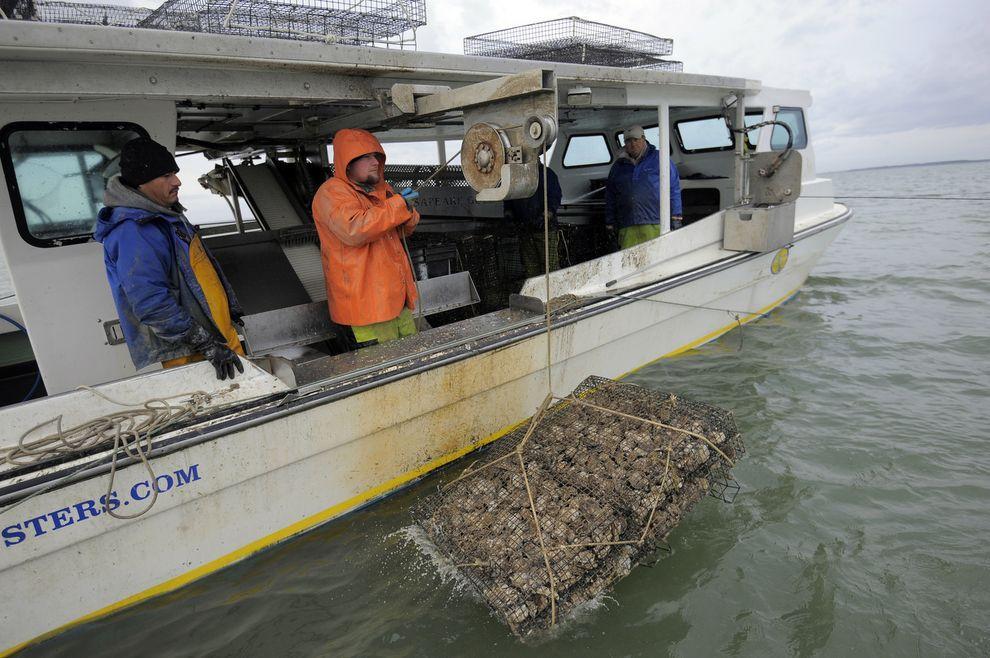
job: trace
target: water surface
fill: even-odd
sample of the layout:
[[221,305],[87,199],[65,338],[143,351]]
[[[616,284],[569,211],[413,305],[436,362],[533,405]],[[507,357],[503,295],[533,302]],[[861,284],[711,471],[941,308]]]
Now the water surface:
[[[376,506],[309,533],[179,591],[74,630],[28,651],[24,655],[183,656],[192,654],[226,656],[574,656],[983,655],[990,653],[987,613],[990,608],[990,453],[986,411],[990,398],[990,282],[990,202],[850,200],[857,214],[813,273],[802,293],[769,317],[699,349],[639,371],[631,381],[734,409],[749,450],[734,472],[743,488],[732,506],[708,498],[670,535],[672,553],[652,568],[638,568],[608,596],[536,645],[520,645],[457,580],[441,572],[408,530],[410,505],[436,484],[429,479]],[[923,193],[990,197],[990,162],[839,173],[834,176],[838,194],[903,196]]]

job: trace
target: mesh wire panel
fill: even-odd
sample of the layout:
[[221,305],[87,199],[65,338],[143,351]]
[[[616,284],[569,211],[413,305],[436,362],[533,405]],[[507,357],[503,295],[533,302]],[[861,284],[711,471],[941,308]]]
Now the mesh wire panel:
[[574,17],[571,17],[514,27],[464,38],[464,54],[559,62],[671,71],[683,71],[683,63],[662,58],[672,53],[674,43],[671,39]]
[[[666,535],[706,493],[727,501],[736,488],[728,469],[745,452],[731,412],[640,387],[591,376],[574,391],[573,399],[557,402],[541,417],[521,451],[517,449],[530,427],[526,424],[495,443],[483,459],[414,508],[413,515],[442,552],[457,565],[495,613],[520,637],[551,626],[554,619],[600,594],[661,545]],[[551,604],[551,592],[556,593],[556,611]]]
[[323,40],[352,45],[386,45],[415,46],[415,29],[426,24],[425,0],[283,0],[276,2],[265,0],[167,0],[143,21],[141,26],[160,29],[308,40]]
[[[421,165],[415,164],[401,165],[385,164],[384,169],[384,177],[395,189],[400,190],[406,187],[424,188],[437,187],[470,187],[463,175],[461,165],[447,165],[446,168],[437,173],[437,164]],[[334,175],[334,165],[329,165],[329,178]]]
[[135,27],[151,13],[151,9],[103,4],[69,2],[57,0],[17,0],[12,6],[8,16],[12,18],[44,22],[131,27]]
[[509,222],[484,234],[473,233],[462,236],[450,236],[455,244],[461,261],[470,273],[480,296],[479,310],[483,313],[505,308],[509,305],[510,295],[519,292],[527,276],[522,260],[518,236],[508,234],[515,227]]
[[416,48],[415,29],[426,24],[426,0],[283,0],[276,2],[265,0],[166,0],[155,10],[111,5],[68,2],[59,0],[12,0],[3,4],[7,17],[14,19],[48,22],[105,25],[293,39],[326,41],[351,45],[394,46],[404,48]]
[[473,234],[454,239],[460,258],[475,284],[480,297],[479,310],[484,313],[503,308],[507,305],[508,298],[499,265],[498,240],[496,236],[491,234]]

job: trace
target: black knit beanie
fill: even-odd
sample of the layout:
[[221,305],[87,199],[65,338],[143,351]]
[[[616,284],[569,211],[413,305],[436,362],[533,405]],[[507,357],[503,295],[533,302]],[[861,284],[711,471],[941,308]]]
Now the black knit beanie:
[[120,170],[122,182],[135,188],[160,176],[180,171],[175,159],[164,146],[148,138],[139,137],[129,141],[123,146],[120,157]]

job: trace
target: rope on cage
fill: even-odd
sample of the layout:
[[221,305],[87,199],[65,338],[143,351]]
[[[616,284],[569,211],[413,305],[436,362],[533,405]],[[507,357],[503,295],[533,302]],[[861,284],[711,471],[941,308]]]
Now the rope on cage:
[[577,399],[573,396],[569,396],[567,400],[574,403],[608,413],[629,419],[654,425],[659,427],[673,430],[687,434],[704,442],[726,460],[730,467],[734,466],[734,462],[713,442],[701,434],[682,428],[680,428],[656,421],[593,404],[586,401]]
[[[132,408],[99,416],[68,428],[63,428],[63,416],[59,415],[36,425],[23,433],[19,438],[16,445],[0,452],[0,462],[16,466],[29,466],[48,460],[99,448],[112,443],[111,467],[103,510],[112,517],[123,520],[136,518],[148,512],[154,505],[160,492],[154,471],[149,460],[153,437],[179,422],[191,417],[208,406],[214,397],[234,390],[240,386],[235,383],[213,394],[197,391],[150,399],[140,403],[123,402],[89,386],[79,387],[113,404]],[[127,515],[116,512],[110,503],[121,450],[131,457],[139,460],[150,476],[152,494],[145,508],[133,514]],[[54,433],[31,439],[31,434],[54,424],[56,429]],[[28,497],[3,510],[7,511],[29,499]]]
[[595,542],[559,545],[550,550],[554,552],[568,548],[585,548],[601,546],[640,545],[646,541],[652,528],[653,519],[660,502],[665,499],[662,495],[663,489],[667,482],[669,473],[671,453],[673,445],[672,440],[668,445],[666,451],[665,469],[660,481],[659,488],[660,492],[653,504],[643,531],[638,539],[634,540],[630,540],[607,542]]
[[[663,488],[668,481],[673,440],[667,443],[664,471],[660,481],[658,496],[651,507],[646,524],[638,539],[618,541],[569,544],[547,547],[543,533],[541,516],[537,508],[528,475],[523,451],[553,400],[577,404],[632,420],[683,433],[701,440],[708,445],[732,466],[734,462],[713,442],[706,437],[696,432],[590,403],[573,395],[562,399],[551,394],[545,397],[540,407],[531,419],[525,435],[514,449],[501,457],[485,464],[481,468],[473,469],[474,462],[457,478],[446,484],[446,488],[461,480],[476,474],[506,459],[514,457],[518,460],[537,537],[549,581],[551,612],[551,627],[557,623],[557,582],[551,563],[550,555],[566,548],[586,548],[602,546],[641,545],[649,539],[657,509],[665,498],[662,494]],[[488,562],[477,561],[454,565],[458,568],[491,566]]]
[[601,406],[590,403],[571,395],[564,398],[548,395],[532,418],[526,434],[516,449],[478,467],[473,468],[477,461],[473,462],[456,478],[444,484],[440,490],[446,489],[460,481],[477,474],[511,457],[518,451],[520,452],[527,442],[552,401],[556,400],[564,402],[573,403],[629,419],[653,425],[661,428],[683,433],[701,440],[713,449],[728,462],[730,467],[734,466],[734,462],[713,442],[701,434],[679,427]]
[[[642,545],[648,538],[660,503],[664,498],[662,492],[669,476],[673,439],[668,442],[663,476],[661,477],[658,495],[651,508],[645,528],[637,539],[619,541],[573,544],[548,547],[544,539],[543,526],[529,479],[523,452],[534,432],[545,416],[553,400],[580,405],[602,412],[686,434],[700,440],[712,448],[731,466],[735,463],[711,440],[697,432],[594,404],[578,398],[573,393],[566,397],[554,396],[552,384],[552,318],[549,240],[548,174],[546,166],[546,143],[542,150],[543,169],[544,259],[546,350],[545,368],[547,384],[547,393],[538,409],[531,418],[525,434],[516,447],[504,455],[477,468],[474,461],[456,478],[444,485],[443,490],[460,481],[477,474],[507,459],[515,457],[522,475],[533,523],[549,582],[551,614],[550,626],[557,625],[557,582],[551,563],[550,555],[566,548],[578,548],[599,546]],[[476,561],[455,565],[459,567],[481,567],[490,566],[488,562]]]
[[543,242],[545,262],[545,293],[546,349],[546,371],[548,394],[553,396],[551,372],[552,367],[551,340],[551,311],[550,296],[551,284],[550,280],[549,227],[548,180],[548,175],[546,157],[546,140],[544,140],[542,148],[542,160],[543,192],[544,238]]
[[[551,555],[566,549],[578,549],[599,547],[638,546],[648,541],[661,503],[669,498],[664,495],[664,489],[671,481],[670,472],[674,441],[670,439],[665,447],[656,450],[665,452],[664,467],[656,497],[651,506],[643,529],[635,539],[610,541],[586,542],[548,546],[544,537],[542,517],[538,510],[526,467],[523,451],[539,423],[548,410],[549,403],[554,399],[586,406],[625,418],[686,434],[702,441],[713,448],[730,466],[735,462],[706,437],[693,431],[589,403],[572,394],[564,400],[548,394],[537,413],[532,418],[522,439],[514,449],[502,457],[474,470],[464,473],[459,479],[473,475],[506,458],[515,457],[518,461],[524,484],[530,512],[534,521],[538,543],[549,580],[551,627],[557,623],[557,579],[551,563]],[[475,561],[456,564],[456,568],[489,567],[491,562],[476,559]],[[621,383],[610,382],[610,386],[619,387]]]

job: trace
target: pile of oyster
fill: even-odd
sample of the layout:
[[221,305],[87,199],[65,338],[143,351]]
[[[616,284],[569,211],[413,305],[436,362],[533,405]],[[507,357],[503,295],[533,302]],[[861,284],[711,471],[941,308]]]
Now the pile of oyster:
[[[500,440],[484,464],[474,465],[468,475],[444,488],[415,511],[420,523],[437,546],[452,559],[495,612],[520,637],[552,625],[553,620],[606,591],[614,582],[628,574],[638,561],[655,552],[662,539],[710,489],[713,478],[725,478],[742,445],[729,412],[634,386],[595,378],[579,387],[580,401],[628,415],[624,416],[570,401],[555,404],[539,422],[519,455],[513,454],[526,431],[525,426]],[[651,424],[628,416],[656,421],[694,434]],[[556,606],[551,605],[551,593],[556,592]]]

